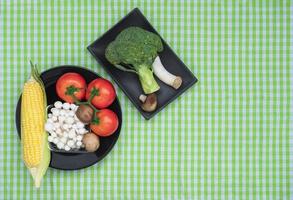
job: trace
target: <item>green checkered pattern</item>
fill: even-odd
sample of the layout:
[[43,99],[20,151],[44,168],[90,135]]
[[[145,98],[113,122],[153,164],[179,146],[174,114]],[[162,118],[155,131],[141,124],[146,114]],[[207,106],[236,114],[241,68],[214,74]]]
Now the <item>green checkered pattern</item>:
[[[293,136],[292,82],[293,73],[292,64],[292,1],[179,1],[88,1],[23,1],[0,0],[0,34],[1,98],[0,193],[0,199],[138,199],[292,199],[293,183]],[[28,78],[30,67],[28,60],[31,59],[39,64],[41,70],[64,64],[80,65],[93,70],[111,80],[109,76],[85,48],[135,7],[139,7],[153,25],[198,78],[199,82],[150,121],[146,121],[139,113],[119,88],[115,85],[123,111],[123,124],[120,137],[112,152],[101,162],[86,169],[75,171],[64,171],[49,169],[39,190],[34,189],[31,177],[21,161],[20,144],[16,131],[14,118],[16,103],[24,82]]]

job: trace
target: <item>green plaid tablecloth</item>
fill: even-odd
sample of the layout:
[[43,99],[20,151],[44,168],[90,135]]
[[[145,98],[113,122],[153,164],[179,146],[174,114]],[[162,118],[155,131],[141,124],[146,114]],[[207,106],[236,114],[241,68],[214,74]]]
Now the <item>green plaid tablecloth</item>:
[[[0,31],[1,101],[0,198],[5,200],[16,199],[255,199],[292,199],[293,184],[292,129],[292,81],[292,32],[292,1],[166,1],[81,1],[12,1],[2,0],[0,4]],[[123,111],[123,124],[120,137],[112,152],[101,162],[86,169],[75,171],[64,171],[49,169],[39,190],[34,189],[31,177],[21,161],[20,144],[16,131],[14,118],[16,103],[24,82],[28,78],[30,67],[28,60],[32,59],[43,70],[59,65],[70,64],[84,66],[111,80],[109,76],[85,48],[135,7],[139,7],[153,25],[200,81],[150,121],[145,121],[120,89],[115,85]]]

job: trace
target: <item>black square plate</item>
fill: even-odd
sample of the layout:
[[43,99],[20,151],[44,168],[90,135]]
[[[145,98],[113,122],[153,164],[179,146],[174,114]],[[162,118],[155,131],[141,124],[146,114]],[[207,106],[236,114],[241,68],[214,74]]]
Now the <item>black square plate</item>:
[[112,64],[109,63],[105,57],[105,50],[109,43],[113,41],[120,32],[124,29],[131,26],[137,26],[149,31],[153,32],[159,35],[157,32],[143,15],[137,7],[99,38],[90,45],[88,46],[88,50],[110,75],[131,101],[144,117],[145,119],[149,119],[159,112],[171,102],[198,81],[197,79],[193,74],[172,50],[166,42],[162,38],[164,49],[159,55],[163,64],[169,72],[182,77],[183,82],[180,88],[176,90],[169,86],[165,84],[155,77],[160,87],[160,90],[156,92],[158,101],[158,105],[157,109],[153,112],[148,113],[144,111],[140,108],[140,102],[138,98],[143,92],[139,81],[137,76],[133,73],[125,72],[115,68]]

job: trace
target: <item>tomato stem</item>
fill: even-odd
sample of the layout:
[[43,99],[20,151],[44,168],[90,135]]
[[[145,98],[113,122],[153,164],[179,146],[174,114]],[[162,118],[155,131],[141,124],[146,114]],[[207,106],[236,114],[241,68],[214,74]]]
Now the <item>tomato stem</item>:
[[93,87],[90,93],[90,98],[89,96],[88,102],[90,102],[91,104],[91,102],[94,97],[99,95],[99,90],[97,88]]
[[99,119],[96,117],[96,113],[100,112],[100,110],[96,108],[92,104],[91,102],[94,97],[99,95],[99,90],[94,87],[91,92],[88,101],[83,102],[79,101],[75,95],[74,94],[75,92],[80,90],[80,89],[75,87],[72,85],[68,87],[67,86],[67,90],[65,94],[71,96],[76,104],[79,105],[86,105],[91,107],[94,111],[94,117],[92,121],[94,124],[98,124],[99,123]]
[[79,101],[73,93],[72,95],[70,95],[73,99],[75,103],[79,105],[80,104],[81,104],[83,103]]
[[90,93],[90,96],[87,102],[82,102],[82,103],[91,107],[94,111],[94,117],[98,111],[99,113],[99,110],[94,107],[91,102],[92,102],[92,101],[94,97],[99,95],[99,90],[94,87],[93,87]]
[[[92,93],[91,91],[90,98],[89,97],[88,101],[84,102],[79,101],[74,94],[69,94],[69,91],[67,95],[69,95],[73,98],[75,103],[78,105],[85,105],[90,106],[94,111],[96,115],[96,112],[99,112],[99,109],[95,108],[92,104],[91,102],[94,97],[98,95],[98,90],[95,88],[93,88]],[[71,91],[75,90],[76,91],[73,87],[69,86],[67,89]],[[77,87],[76,89],[78,89]]]
[[73,94],[81,89],[79,88],[77,88],[73,85],[71,85],[67,87],[66,90],[65,95],[69,95],[70,96],[75,95]]
[[99,124],[100,121],[99,118],[95,117],[97,116],[95,115],[92,121],[93,124]]
[[[87,101],[85,102],[81,102],[77,100],[75,101],[74,102],[78,105],[86,105],[91,107],[95,112],[99,112],[100,110],[94,107],[91,103]],[[77,97],[72,97],[75,98]]]
[[94,114],[97,114],[95,113],[100,111],[94,107],[91,103],[87,102],[86,101],[86,105],[90,106],[94,111]]

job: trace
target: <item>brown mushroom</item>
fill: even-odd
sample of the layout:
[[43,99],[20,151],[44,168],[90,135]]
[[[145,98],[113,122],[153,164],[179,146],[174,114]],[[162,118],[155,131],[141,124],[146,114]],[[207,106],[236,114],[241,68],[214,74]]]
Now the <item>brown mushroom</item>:
[[93,117],[94,111],[92,107],[91,109],[91,107],[87,105],[81,104],[78,108],[75,114],[76,114],[77,118],[82,122],[86,124],[90,123]]
[[94,152],[98,149],[100,145],[100,141],[98,136],[95,134],[90,132],[88,133],[83,136],[82,143],[84,144],[86,151],[90,152]]
[[146,96],[142,94],[143,95],[140,95],[139,99],[140,99],[142,103],[141,106],[142,109],[147,112],[151,112],[155,110],[157,106],[157,97],[155,93],[151,93]]

